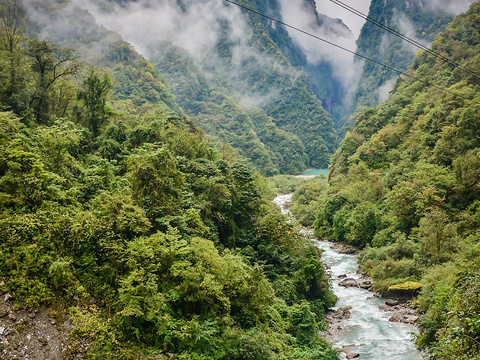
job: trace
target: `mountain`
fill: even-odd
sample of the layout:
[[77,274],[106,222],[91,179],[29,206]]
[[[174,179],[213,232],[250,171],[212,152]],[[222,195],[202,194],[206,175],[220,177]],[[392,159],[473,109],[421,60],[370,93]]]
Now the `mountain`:
[[[404,35],[425,46],[429,45],[437,34],[444,30],[446,26],[452,21],[453,16],[445,7],[439,6],[438,2],[427,0],[372,0],[368,15],[372,19]],[[419,49],[396,36],[383,30],[374,24],[367,21],[363,27],[357,42],[357,51],[363,55],[401,71],[406,71]],[[370,62],[366,61],[363,66],[363,71],[355,94],[354,107],[361,106],[375,106],[387,98],[399,74]]]
[[[331,115],[325,110],[320,99],[325,100],[331,108],[335,92],[329,92],[331,76],[324,72],[313,81],[308,76],[318,68],[308,68],[305,53],[291,38],[283,26],[273,21],[240,9],[230,4],[211,0],[190,2],[166,0],[161,2],[133,1],[109,2],[100,8],[93,3],[83,2],[99,21],[109,29],[117,31],[145,55],[166,79],[179,103],[186,113],[196,118],[200,124],[215,141],[222,141],[231,145],[252,161],[264,174],[297,173],[308,167],[326,167],[337,144],[337,140]],[[251,1],[240,2],[246,7],[282,19],[280,1]],[[142,26],[124,26],[140,19]],[[168,16],[176,20],[157,21]],[[307,0],[308,9],[312,10],[312,2]],[[330,69],[324,64],[324,70]]]
[[459,15],[432,43],[432,49],[467,68],[468,72],[444,63],[426,52],[419,52],[408,72],[416,78],[401,78],[397,80],[390,98],[379,107],[369,109],[357,117],[354,127],[345,137],[332,165],[328,190],[322,189],[324,195],[315,206],[315,231],[319,236],[332,238],[361,248],[360,261],[362,270],[374,279],[374,289],[385,294],[414,297],[412,304],[423,314],[419,321],[420,332],[416,340],[419,347],[428,347],[434,359],[477,359],[480,355],[480,328],[477,323],[480,316],[478,297],[480,290],[480,235],[479,230],[480,176],[480,142],[478,137],[480,105],[480,3],[476,2],[465,14]]
[[[317,333],[325,327],[324,312],[335,302],[317,248],[286,221],[272,201],[274,195],[263,177],[228,146],[216,148],[194,119],[181,108],[157,69],[117,34],[97,25],[92,15],[68,1],[27,1],[24,9],[12,0],[0,1],[0,270],[2,358],[111,359],[272,359],[338,359],[338,355]],[[254,114],[267,133],[271,119]]]

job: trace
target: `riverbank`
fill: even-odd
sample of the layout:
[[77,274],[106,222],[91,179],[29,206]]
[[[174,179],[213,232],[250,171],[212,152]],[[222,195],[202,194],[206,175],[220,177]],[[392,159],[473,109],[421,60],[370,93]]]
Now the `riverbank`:
[[416,332],[415,325],[392,320],[404,317],[399,315],[406,311],[399,303],[394,303],[382,298],[377,294],[371,291],[371,280],[359,271],[356,254],[345,251],[340,251],[338,245],[330,242],[317,240],[316,244],[322,251],[322,260],[327,267],[332,289],[338,298],[337,305],[326,314],[328,325],[327,331],[323,334],[338,349],[344,353],[346,359],[358,354],[358,358],[376,360],[382,359],[397,360],[420,360],[424,357],[417,351],[413,342],[412,334]]
[[[376,297],[385,301],[385,304],[378,307],[382,310],[394,312],[389,321],[393,322],[401,322],[406,324],[415,325],[419,318],[419,314],[415,309],[411,299],[401,298],[393,296],[384,296],[372,290],[373,279],[368,276],[358,267],[356,273],[360,275],[361,277],[359,281],[349,278],[344,274],[340,275],[340,286],[351,287],[359,287],[373,292]],[[329,241],[326,241],[330,246],[341,254],[352,254],[358,257],[360,250],[352,246],[340,243],[333,243]],[[311,238],[315,241],[322,241],[317,239],[313,238],[313,232]]]
[[[412,334],[416,332],[414,324],[418,317],[408,305],[393,299],[383,299],[377,294],[371,291],[371,280],[359,271],[356,249],[341,244],[311,239],[322,251],[322,258],[330,278],[330,283],[335,294],[338,298],[337,305],[325,314],[328,327],[321,335],[331,342],[341,352],[343,359],[351,359],[355,358],[377,360],[381,359],[398,360],[417,360],[424,359],[423,355],[416,350]],[[292,203],[291,194],[277,196],[275,202],[281,207],[282,213],[288,214]],[[311,229],[305,229],[306,236],[313,236]]]

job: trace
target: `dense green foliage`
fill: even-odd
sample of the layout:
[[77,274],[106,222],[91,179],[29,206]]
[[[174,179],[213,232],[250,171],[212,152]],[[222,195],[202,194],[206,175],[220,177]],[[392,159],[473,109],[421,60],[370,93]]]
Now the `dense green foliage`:
[[302,226],[312,227],[316,219],[316,216],[320,208],[319,199],[327,195],[328,185],[327,179],[323,176],[316,176],[315,178],[306,181],[296,188],[292,198],[294,203],[291,210],[294,216]]
[[[200,128],[182,112],[152,65],[137,54],[125,43],[115,40],[102,56],[111,60],[104,71],[94,68],[83,69],[74,52],[60,47],[48,40],[38,40],[19,22],[7,23],[6,9],[12,9],[13,1],[1,1],[0,52],[0,267],[1,290],[11,292],[18,307],[35,308],[43,304],[69,311],[75,325],[70,338],[72,357],[77,343],[88,343],[88,359],[149,359],[153,358],[202,359],[337,359],[337,355],[317,334],[324,326],[323,313],[334,301],[316,248],[285,221],[271,202],[272,194],[263,178],[227,148],[215,151]],[[14,33],[15,46],[8,47],[7,37]],[[25,19],[21,11],[14,20]]]
[[[31,0],[35,5],[36,19],[41,30],[57,43],[76,49],[82,58],[91,64],[113,70],[114,96],[119,99],[131,99],[137,104],[161,100],[178,111],[178,103],[187,114],[197,119],[199,124],[214,141],[215,146],[225,142],[252,162],[261,173],[269,176],[281,173],[298,174],[308,167],[325,167],[337,144],[337,140],[331,117],[324,109],[312,90],[330,86],[328,76],[313,87],[302,73],[301,67],[305,67],[305,56],[288,35],[287,31],[281,26],[274,26],[265,19],[247,12],[242,15],[246,24],[246,39],[232,41],[231,36],[232,30],[230,20],[223,18],[214,19],[221,33],[212,52],[207,55],[189,53],[178,44],[162,41],[152,41],[146,46],[149,59],[155,67],[149,68],[132,48],[115,34],[96,24],[94,18],[68,1],[50,0],[39,3]],[[278,1],[249,1],[242,2],[248,6],[280,17]],[[159,76],[158,71],[164,76],[177,100],[173,101],[171,94],[164,93],[165,81]],[[179,8],[188,13],[190,7],[199,4],[179,2]],[[115,1],[127,7],[131,1]],[[113,5],[104,7],[107,12],[116,9]],[[234,13],[239,9],[232,7],[229,11]]]
[[269,179],[271,188],[275,190],[276,193],[281,194],[288,194],[292,193],[302,184],[308,180],[297,176],[289,175],[278,175],[273,177],[267,178]]
[[281,130],[273,120],[261,109],[246,110],[239,106],[233,98],[225,95],[230,92],[225,87],[211,85],[206,78],[189,57],[180,50],[169,44],[163,44],[156,49],[152,58],[155,64],[165,75],[178,99],[180,105],[186,110],[189,115],[196,117],[203,128],[216,139],[229,144],[240,151],[242,155],[250,159],[264,174],[271,176],[280,173],[298,173],[302,171],[308,162],[304,144],[294,133]]
[[[327,194],[317,199],[317,217],[314,228],[318,235],[347,243],[361,248],[361,268],[374,278],[374,288],[380,292],[401,291],[414,295],[421,285],[417,305],[423,315],[419,323],[421,332],[417,338],[418,346],[429,346],[435,359],[480,359],[479,263],[480,259],[479,205],[480,201],[480,142],[478,137],[480,106],[480,79],[443,63],[426,53],[419,53],[410,70],[415,76],[424,78],[427,83],[410,79],[398,80],[390,100],[379,107],[366,110],[358,117],[352,132],[347,134],[335,156]],[[480,3],[474,3],[468,13],[458,16],[433,43],[432,48],[474,72],[480,73]],[[450,92],[443,92],[437,87],[445,87]]]
[[[369,11],[369,17],[423,44],[428,43],[452,21],[452,16],[422,0],[413,0],[409,1],[401,0],[372,0]],[[407,70],[418,49],[395,36],[381,29],[372,23],[366,22],[357,41],[358,50],[361,54],[402,71]],[[389,87],[388,82],[392,82],[398,77],[398,73],[389,70],[367,61],[364,65],[361,79],[355,95],[355,106],[377,106],[381,99],[379,89],[383,86]]]
[[[183,108],[196,117],[207,133],[241,150],[242,154],[252,160],[263,173],[270,175],[281,173],[299,173],[308,167],[322,168],[326,166],[336,146],[336,137],[331,116],[324,110],[313,89],[322,88],[325,96],[329,78],[323,79],[313,87],[301,69],[306,67],[305,56],[294,44],[283,26],[272,26],[271,21],[249,12],[245,12],[249,27],[245,44],[233,43],[228,37],[230,30],[229,25],[221,22],[224,35],[217,44],[215,51],[202,61],[192,60],[191,56],[170,44],[151,44],[151,60],[165,75]],[[259,12],[272,14],[280,18],[278,2],[246,0],[239,2]],[[234,46],[240,46],[237,51],[245,52],[240,59],[234,59]]]

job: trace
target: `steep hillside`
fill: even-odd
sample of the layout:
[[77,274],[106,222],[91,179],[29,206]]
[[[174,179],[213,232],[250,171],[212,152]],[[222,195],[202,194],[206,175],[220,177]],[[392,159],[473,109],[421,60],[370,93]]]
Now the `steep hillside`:
[[[408,72],[424,81],[400,78],[396,83],[391,98],[380,107],[369,109],[359,116],[351,133],[346,135],[332,165],[328,193],[318,203],[315,227],[317,234],[360,247],[362,269],[375,279],[374,288],[380,292],[401,295],[419,296],[416,304],[422,315],[417,343],[420,347],[428,346],[436,359],[478,359],[480,355],[480,311],[478,298],[480,291],[480,235],[479,231],[480,177],[480,144],[478,133],[480,126],[480,79],[439,61],[427,53],[420,52]],[[459,15],[433,43],[432,48],[480,75],[480,3],[476,2],[465,15]]]
[[[185,53],[170,44],[161,44],[156,48],[166,57],[152,56],[152,58],[163,65],[162,71],[183,110],[175,104],[178,114],[184,111],[198,119],[199,124],[218,142],[219,140],[231,145],[244,156],[250,159],[255,166],[266,175],[272,175],[281,172],[297,173],[303,170],[308,160],[303,143],[293,134],[280,130],[264,112],[252,111],[257,117],[255,124],[246,109],[242,109],[231,97],[224,95],[232,90],[212,85],[206,80],[205,76]],[[133,100],[136,104],[148,101],[154,103],[161,99],[155,94],[167,85],[159,74],[158,69],[146,64],[145,60],[139,56],[135,49],[117,34],[99,26],[91,14],[70,2],[65,3],[28,1],[31,16],[38,26],[42,34],[65,46],[74,48],[84,61],[106,69],[113,70],[114,88],[114,98],[121,100]],[[140,77],[132,76],[132,69],[139,71]],[[157,80],[145,75],[147,73],[155,73]],[[173,108],[172,101],[174,96],[170,95],[169,105]],[[260,121],[260,126],[254,125]]]
[[0,1],[0,291],[3,295],[0,310],[0,358],[38,357],[64,359],[239,359],[338,359],[337,354],[317,334],[324,326],[323,313],[334,301],[317,249],[286,222],[271,201],[273,196],[267,188],[264,179],[228,148],[216,150],[193,119],[183,114],[155,67],[112,33],[97,27],[75,25],[93,19],[65,2],[53,3],[37,2],[36,19],[59,25],[56,10],[76,15],[77,23],[64,16],[66,33],[58,40],[93,51],[83,53],[84,57],[103,66],[104,70],[80,63],[75,52],[41,36],[38,31],[50,31],[29,22],[24,11],[11,0]]
[[[452,21],[453,17],[444,7],[438,6],[430,0],[372,0],[368,16],[396,31],[407,36],[424,45],[428,45],[438,33],[444,30],[446,25]],[[357,50],[361,54],[404,72],[410,65],[418,49],[418,48],[405,42],[396,36],[385,31],[370,22],[366,22],[357,41]],[[388,94],[399,74],[369,62],[364,62],[363,71],[355,97],[355,106],[375,106],[387,98]]]
[[182,50],[170,44],[161,44],[151,50],[151,58],[154,64],[165,76],[183,109],[190,115],[196,117],[203,129],[215,139],[220,140],[240,150],[243,155],[248,157],[265,175],[270,176],[280,173],[300,173],[309,162],[305,149],[304,143],[291,131],[284,131],[260,108],[249,110],[238,105],[235,99],[240,97],[239,93],[227,86],[213,85],[208,81],[205,75]]
[[[336,137],[331,116],[325,111],[316,93],[328,98],[327,89],[332,85],[326,81],[324,88],[319,80],[313,88],[302,67],[305,63],[305,54],[290,38],[283,26],[229,4],[214,1],[185,3],[165,0],[161,2],[121,2],[122,7],[110,4],[107,8],[89,7],[99,21],[109,28],[119,32],[145,54],[172,85],[172,90],[188,113],[198,118],[201,125],[212,137],[226,141],[240,150],[242,154],[252,159],[259,169],[269,174],[281,172],[298,172],[307,167],[325,167],[336,146]],[[281,18],[279,1],[251,1],[240,2],[255,10]],[[176,19],[173,24],[159,25],[158,19],[167,14]],[[126,22],[136,22],[140,18],[143,26],[122,26]],[[212,110],[219,117],[212,122]],[[267,135],[263,129],[267,123],[270,130]],[[251,114],[262,114],[258,120]]]

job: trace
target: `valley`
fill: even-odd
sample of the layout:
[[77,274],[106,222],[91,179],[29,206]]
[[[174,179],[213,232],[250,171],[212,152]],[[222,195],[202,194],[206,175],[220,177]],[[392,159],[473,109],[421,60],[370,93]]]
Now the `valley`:
[[[432,360],[471,360],[480,359],[480,136],[480,3],[472,0],[344,0],[159,0],[0,0],[0,358],[103,360],[245,360],[337,360],[348,354],[348,358],[416,360],[421,354]],[[277,193],[291,193],[293,219],[283,216],[273,202]],[[301,230],[309,226],[320,241],[313,244]],[[361,287],[338,287],[345,277]],[[357,256],[340,253],[339,248],[356,249]],[[373,293],[393,301],[382,305]],[[408,300],[408,308],[395,302]]]

